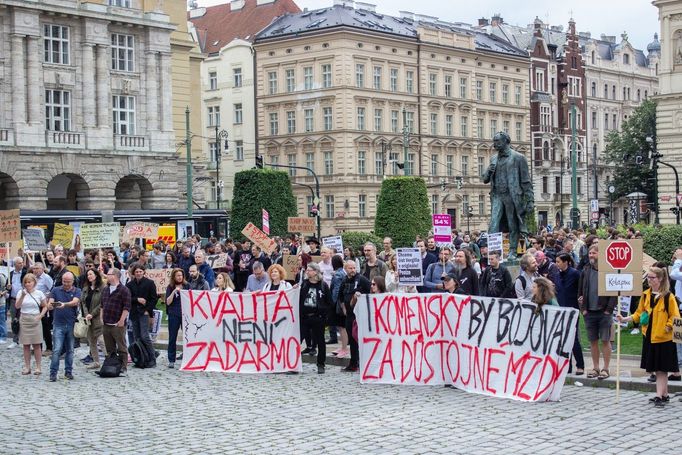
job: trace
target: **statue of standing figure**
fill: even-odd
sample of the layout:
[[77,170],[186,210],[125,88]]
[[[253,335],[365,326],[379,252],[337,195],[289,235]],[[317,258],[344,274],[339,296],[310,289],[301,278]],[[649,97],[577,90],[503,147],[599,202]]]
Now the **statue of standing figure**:
[[528,230],[525,221],[526,214],[534,211],[534,194],[526,157],[511,148],[509,135],[504,132],[498,132],[494,137],[493,144],[498,154],[492,157],[490,165],[482,177],[484,183],[491,183],[491,191],[492,213],[488,233],[509,232],[510,258],[515,258],[520,235],[527,236]]

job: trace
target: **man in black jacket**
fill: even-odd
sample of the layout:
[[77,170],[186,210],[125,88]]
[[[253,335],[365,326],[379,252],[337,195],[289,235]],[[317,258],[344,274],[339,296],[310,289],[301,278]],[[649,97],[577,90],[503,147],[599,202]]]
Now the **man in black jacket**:
[[479,295],[479,278],[472,266],[472,260],[471,255],[468,250],[458,250],[454,257],[455,267],[454,271],[460,284],[460,293],[468,295],[472,295],[476,296]]
[[504,297],[508,295],[512,292],[512,280],[510,272],[500,262],[500,251],[488,252],[488,258],[489,264],[483,272],[481,276],[479,285],[480,295],[488,297]]
[[131,340],[131,345],[136,341],[140,341],[147,353],[150,360],[145,367],[147,368],[156,366],[155,353],[149,332],[149,322],[158,299],[155,282],[145,276],[145,266],[137,262],[130,265],[129,272],[133,277],[125,286],[130,290],[131,298],[131,303],[130,320],[132,327],[134,340]]
[[342,286],[343,295],[343,299],[346,315],[345,321],[349,340],[350,350],[351,356],[349,365],[341,371],[352,372],[356,372],[359,368],[359,352],[358,341],[352,336],[353,326],[353,322],[355,321],[354,308],[355,303],[360,294],[370,294],[370,281],[362,275],[358,274],[356,268],[355,260],[349,260],[345,262],[344,267],[347,277]]

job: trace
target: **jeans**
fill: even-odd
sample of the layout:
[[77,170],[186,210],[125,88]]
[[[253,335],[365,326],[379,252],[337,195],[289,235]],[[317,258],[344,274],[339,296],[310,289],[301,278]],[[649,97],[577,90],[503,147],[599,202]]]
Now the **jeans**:
[[137,314],[130,318],[130,322],[132,326],[134,342],[139,340],[144,347],[146,351],[150,354],[152,359],[151,363],[154,364],[156,363],[154,355],[155,353],[149,332],[149,316],[146,314],[141,315]]
[[324,318],[314,315],[310,316],[302,316],[302,325],[306,331],[312,332],[312,346],[309,346],[317,349],[317,366],[324,366],[326,357],[326,347],[324,335],[325,322]]
[[169,363],[174,363],[176,360],[176,353],[177,335],[182,323],[182,319],[181,315],[168,314],[168,354],[168,359]]
[[353,324],[355,320],[355,315],[352,308],[351,308],[350,304],[346,304],[346,328],[348,336],[351,357],[350,358],[349,367],[356,368],[359,366],[359,350],[358,341],[352,336]]
[[4,340],[7,336],[6,317],[6,306],[3,302],[3,304],[0,304],[0,340]]
[[61,354],[65,353],[65,373],[70,375],[73,371],[73,362],[74,346],[73,325],[65,325],[62,324],[53,326],[53,349],[50,366],[50,376],[56,376],[59,369],[59,362]]

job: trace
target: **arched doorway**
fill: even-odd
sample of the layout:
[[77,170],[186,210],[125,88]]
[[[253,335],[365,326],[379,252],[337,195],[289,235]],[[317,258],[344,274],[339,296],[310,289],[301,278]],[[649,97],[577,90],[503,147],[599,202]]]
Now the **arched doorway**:
[[153,190],[152,186],[148,179],[142,176],[136,175],[128,175],[119,180],[115,189],[115,210],[131,210],[150,209],[152,204]]
[[19,208],[19,190],[16,181],[10,176],[4,173],[0,173],[0,210],[14,209]]
[[64,173],[55,176],[50,182],[47,187],[47,210],[84,210],[90,208],[90,190],[88,185],[82,177],[76,174]]

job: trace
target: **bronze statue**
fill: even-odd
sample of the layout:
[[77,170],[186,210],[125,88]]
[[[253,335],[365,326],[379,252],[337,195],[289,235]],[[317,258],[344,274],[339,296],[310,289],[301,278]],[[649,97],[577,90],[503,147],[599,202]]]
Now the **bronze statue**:
[[493,142],[494,147],[498,152],[497,156],[492,157],[490,165],[482,177],[484,183],[491,183],[491,193],[492,213],[489,228],[489,233],[508,232],[510,244],[510,258],[516,257],[516,251],[521,233],[524,237],[529,233],[524,220],[526,215],[534,210],[534,195],[527,162],[525,157],[510,147],[511,140],[508,134],[504,132],[500,132],[495,135]]

